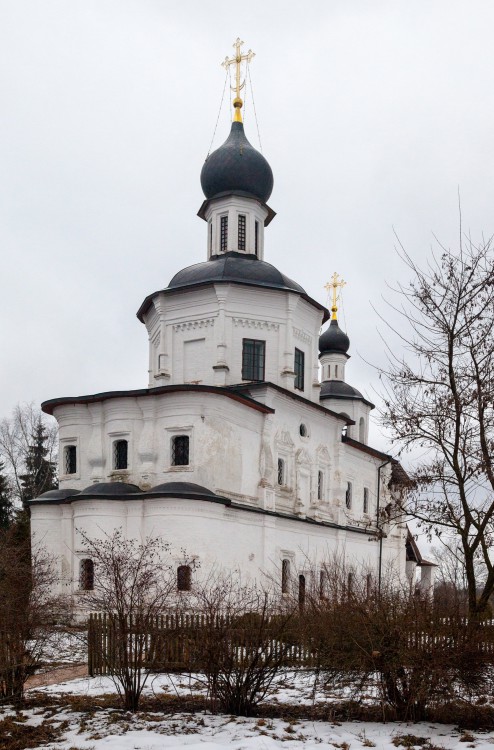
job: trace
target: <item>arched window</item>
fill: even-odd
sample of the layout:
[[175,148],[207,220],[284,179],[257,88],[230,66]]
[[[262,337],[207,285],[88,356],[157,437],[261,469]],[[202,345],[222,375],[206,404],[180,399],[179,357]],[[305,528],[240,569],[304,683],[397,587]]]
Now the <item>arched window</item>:
[[290,559],[282,559],[282,575],[281,588],[283,594],[289,593],[290,581]]
[[89,591],[94,589],[94,563],[92,559],[87,558],[80,561],[80,569],[79,573],[80,583],[80,589],[85,591]]
[[359,441],[362,443],[366,442],[365,441],[365,420],[362,416],[359,421]]
[[128,440],[116,440],[113,444],[113,468],[116,470],[122,470],[127,469],[128,465]]
[[299,607],[303,607],[305,603],[306,593],[306,585],[305,576],[301,574],[299,577],[299,586],[298,597]]
[[352,484],[351,482],[347,482],[347,486],[345,498],[345,504],[347,509],[351,509],[352,505]]
[[191,569],[189,565],[182,565],[177,568],[177,587],[178,591],[191,591]]

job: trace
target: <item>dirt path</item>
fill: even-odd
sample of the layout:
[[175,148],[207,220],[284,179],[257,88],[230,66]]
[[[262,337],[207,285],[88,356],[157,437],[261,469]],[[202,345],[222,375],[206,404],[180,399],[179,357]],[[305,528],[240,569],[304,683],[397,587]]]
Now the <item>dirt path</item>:
[[82,663],[64,667],[60,667],[47,672],[35,675],[29,677],[26,683],[26,689],[28,690],[55,684],[83,677],[88,675],[87,663]]

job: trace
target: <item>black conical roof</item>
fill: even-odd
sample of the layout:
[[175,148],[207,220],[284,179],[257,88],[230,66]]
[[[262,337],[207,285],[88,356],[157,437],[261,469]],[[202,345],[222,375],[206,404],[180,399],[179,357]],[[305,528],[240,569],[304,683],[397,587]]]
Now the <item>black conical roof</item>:
[[319,339],[319,349],[321,354],[333,352],[340,352],[346,354],[350,345],[349,337],[340,329],[337,320],[332,320],[329,326]]
[[201,186],[207,199],[211,199],[225,193],[239,193],[259,199],[264,203],[269,199],[273,188],[273,175],[270,165],[261,153],[254,149],[247,139],[244,132],[243,123],[233,121],[229,138],[215,151],[207,158],[201,172]]

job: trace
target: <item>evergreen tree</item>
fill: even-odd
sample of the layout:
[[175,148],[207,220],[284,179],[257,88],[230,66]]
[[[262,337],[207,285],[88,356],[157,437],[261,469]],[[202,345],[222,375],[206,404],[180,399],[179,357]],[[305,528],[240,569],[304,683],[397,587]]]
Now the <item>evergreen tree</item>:
[[10,526],[12,518],[13,509],[12,494],[9,481],[7,477],[4,473],[4,465],[2,461],[0,461],[0,529],[6,529]]
[[26,469],[26,473],[20,476],[23,506],[27,508],[27,502],[32,499],[51,489],[57,489],[58,483],[55,464],[47,458],[47,446],[48,434],[43,424],[40,419],[35,426],[32,435],[32,441],[29,446],[27,456],[25,461]]

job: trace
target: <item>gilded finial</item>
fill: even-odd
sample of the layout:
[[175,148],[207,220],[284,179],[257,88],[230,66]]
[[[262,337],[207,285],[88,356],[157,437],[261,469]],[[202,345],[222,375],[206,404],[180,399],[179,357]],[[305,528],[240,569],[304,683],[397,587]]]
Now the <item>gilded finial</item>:
[[242,62],[250,63],[251,60],[256,54],[249,49],[248,53],[244,54],[241,53],[241,46],[245,43],[238,37],[233,46],[235,50],[235,55],[231,58],[226,57],[222,65],[226,70],[232,65],[236,65],[235,78],[235,86],[231,86],[231,90],[235,92],[235,97],[233,101],[234,113],[234,122],[242,122],[241,109],[243,105],[243,102],[240,96],[240,92],[245,86],[245,78],[241,82],[241,66]]
[[[337,320],[337,302],[339,301],[341,294],[341,290],[347,283],[335,272],[332,276],[330,281],[323,287],[328,291],[328,297],[331,292],[332,297],[331,318],[333,320]],[[340,292],[337,292],[339,288]]]

